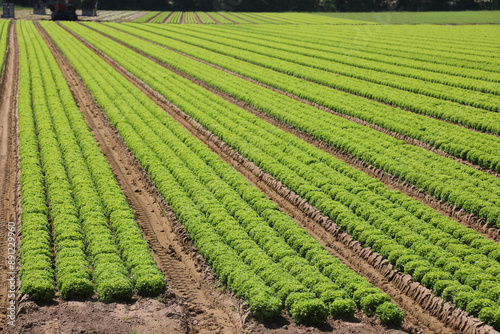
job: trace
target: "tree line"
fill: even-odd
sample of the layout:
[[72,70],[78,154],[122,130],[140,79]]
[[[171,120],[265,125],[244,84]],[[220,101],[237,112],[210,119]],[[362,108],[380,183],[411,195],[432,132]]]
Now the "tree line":
[[[252,11],[256,12],[267,11],[273,12],[290,11],[330,11],[353,12],[386,11],[435,11],[460,10],[500,9],[500,0],[375,0],[143,0],[139,1],[133,0],[103,0],[98,2],[98,9],[109,10],[151,10],[174,11]],[[13,2],[17,5],[29,7],[33,5],[33,0],[3,0],[3,2]],[[80,5],[82,0],[74,1]],[[42,0],[34,0],[38,2],[45,2]]]

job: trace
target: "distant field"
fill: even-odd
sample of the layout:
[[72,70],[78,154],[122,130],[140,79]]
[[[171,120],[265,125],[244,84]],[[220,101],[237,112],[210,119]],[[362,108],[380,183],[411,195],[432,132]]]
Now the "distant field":
[[463,11],[461,12],[376,12],[354,13],[317,13],[318,15],[339,18],[375,22],[383,24],[475,24],[500,23],[500,11]]
[[[180,12],[144,12],[144,14],[135,18],[132,22],[137,23],[158,23],[181,24],[244,24],[248,25],[257,24],[374,24],[370,21],[366,22],[352,19],[345,19],[333,17],[321,17],[308,13],[269,13],[261,12],[257,13],[249,12]],[[116,20],[104,20],[107,21],[118,21]]]

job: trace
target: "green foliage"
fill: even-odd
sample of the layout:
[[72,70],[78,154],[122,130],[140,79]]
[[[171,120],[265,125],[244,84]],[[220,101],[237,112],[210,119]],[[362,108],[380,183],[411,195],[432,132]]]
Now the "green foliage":
[[349,299],[339,298],[329,304],[329,308],[330,314],[334,317],[340,316],[343,317],[349,318],[353,316],[356,310],[356,304],[353,300]]
[[360,303],[363,310],[367,316],[372,316],[376,311],[378,306],[386,302],[391,302],[391,298],[388,294],[377,292],[379,293],[376,293],[370,294],[362,298]]
[[[116,298],[122,300],[132,297],[133,289],[124,260],[130,265],[130,274],[135,277],[142,275],[138,290],[149,295],[162,293],[165,289],[165,281],[155,264],[147,243],[143,239],[126,200],[105,158],[94,139],[74,100],[64,77],[49,49],[31,22],[18,22],[20,44],[21,80],[20,104],[24,109],[20,116],[20,148],[22,172],[21,176],[23,213],[22,275],[22,284],[32,287],[22,290],[37,295],[27,277],[32,270],[46,270],[47,280],[53,276],[51,262],[52,257],[50,231],[46,216],[49,212],[53,222],[54,247],[56,251],[56,272],[58,288],[63,299],[90,297],[93,293],[94,285],[89,267],[89,259],[94,270],[94,279],[98,297],[108,302]],[[52,293],[43,293],[44,297]],[[119,248],[124,259],[119,255]]]
[[[260,192],[246,183],[242,177],[227,165],[173,121],[160,109],[138,92],[134,91],[125,80],[119,81],[101,74],[106,72],[107,65],[95,63],[90,68],[76,60],[80,57],[68,46],[75,42],[67,34],[50,24],[42,23],[82,76],[111,121],[136,157],[147,171],[158,189],[172,208],[203,256],[223,283],[239,297],[245,298],[251,311],[258,316],[271,317],[280,313],[283,299],[286,307],[298,321],[322,322],[329,312],[324,302],[331,302],[334,298],[347,297],[347,289],[358,283],[363,289],[371,285],[332,256],[320,245]],[[132,253],[123,250],[121,245],[133,244],[134,236],[127,228],[115,226],[113,215],[110,220],[115,232],[124,234],[119,249],[126,258]],[[105,38],[92,33],[84,27],[71,26],[101,47],[106,47]],[[133,99],[110,101],[101,87],[112,87],[123,96],[135,95]],[[290,296],[304,291],[312,291],[299,301],[287,304]],[[113,57],[121,57],[121,48],[114,44],[105,52],[112,52]],[[140,261],[132,260],[126,262],[130,269],[140,268]],[[185,99],[173,96],[172,101],[176,104]],[[335,291],[346,290],[337,294],[325,293],[325,289]],[[183,104],[182,108],[192,110],[196,107]],[[321,196],[310,198],[316,202],[326,197]],[[132,275],[132,282],[138,282],[139,276]],[[334,272],[343,277],[338,283]],[[99,80],[108,84],[97,84]],[[140,118],[136,110],[141,110]],[[210,103],[203,108],[210,108]]]
[[310,325],[319,324],[323,323],[326,319],[328,315],[328,309],[322,301],[318,299],[308,299],[304,300],[298,300],[291,306],[290,313],[296,322],[300,324],[306,324]]
[[402,321],[404,317],[404,311],[400,309],[397,305],[387,302],[385,302],[377,307],[376,312],[379,316],[380,321],[384,324],[393,325],[400,326]]

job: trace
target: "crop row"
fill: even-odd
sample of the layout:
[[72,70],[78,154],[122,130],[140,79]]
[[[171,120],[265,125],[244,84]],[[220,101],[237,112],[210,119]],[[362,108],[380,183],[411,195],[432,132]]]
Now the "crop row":
[[[408,67],[431,72],[448,74],[453,76],[499,82],[500,78],[498,73],[456,66],[453,64],[448,65],[429,62],[405,57],[398,53],[392,54],[388,49],[385,53],[381,53],[381,49],[376,46],[366,46],[362,48],[351,41],[338,37],[337,43],[321,44],[316,43],[309,38],[302,36],[298,36],[292,37],[278,33],[268,27],[262,27],[260,31],[248,30],[244,32],[234,29],[226,29],[235,33],[235,35],[246,36],[244,35],[254,36],[258,35],[261,40],[268,41],[273,41],[279,44],[284,44],[288,46],[295,46],[316,51],[307,53],[317,57],[322,58],[324,52],[347,56],[355,58],[370,60],[398,66]],[[334,46],[341,43],[342,47]]]
[[[495,33],[499,31],[497,26],[492,29],[488,27],[478,27],[478,29],[468,29],[466,34],[464,30],[445,27],[439,29],[429,26],[421,26],[414,29],[409,26],[402,27],[396,30],[394,26],[380,31],[375,40],[386,40],[387,43],[397,44],[403,46],[415,46],[415,42],[422,47],[422,50],[439,50],[448,52],[456,56],[456,55],[468,57],[472,60],[479,60],[483,58],[488,62],[492,61],[492,56],[491,52],[496,52],[493,50],[498,50],[498,46],[495,42],[499,43]],[[346,29],[339,29],[340,35],[345,35]],[[431,30],[435,35],[429,36]],[[405,36],[401,35],[404,30]]]
[[1,77],[3,67],[5,60],[7,48],[8,35],[8,31],[10,24],[11,20],[1,20],[0,23],[0,75]]
[[[422,49],[423,44],[403,45],[396,43],[392,43],[387,38],[383,39],[377,38],[378,32],[382,29],[394,29],[390,26],[377,27],[376,29],[366,30],[360,32],[358,28],[354,29],[350,27],[342,34],[331,33],[331,28],[322,29],[321,27],[313,28],[306,26],[293,26],[286,30],[286,35],[295,40],[315,44],[317,48],[330,47],[344,49],[348,52],[352,50],[361,51],[366,51],[376,55],[380,55],[420,61],[423,64],[431,64],[446,65],[452,68],[464,68],[470,70],[479,70],[491,73],[496,76],[496,72],[500,72],[489,62],[481,62],[470,60],[468,56],[461,56],[458,54],[451,54],[448,52],[437,48],[430,50]],[[269,35],[278,37],[283,36],[284,28],[279,26],[271,31],[268,27],[262,26],[253,26],[248,30],[260,34]],[[311,39],[310,37],[314,30],[315,39]]]
[[[493,170],[500,168],[500,138],[485,134],[477,133],[461,127],[396,108],[391,107],[346,93],[335,90],[254,65],[169,38],[180,38],[190,42],[194,39],[196,43],[204,44],[208,42],[199,38],[188,38],[186,33],[180,34],[169,32],[150,26],[142,26],[138,29],[128,26],[119,26],[120,30],[139,35],[144,38],[180,51],[223,67],[282,90],[286,91],[330,108],[338,112],[359,118],[381,127],[425,142],[452,155]],[[499,119],[500,114],[483,111],[483,115],[464,112],[465,118],[478,120],[490,129],[500,131],[500,123],[493,119]],[[352,84],[353,90],[363,86],[374,91],[388,92],[389,97],[393,93],[404,93],[382,86],[373,88],[371,84],[361,82],[361,85]],[[338,80],[339,85],[343,88],[349,85],[349,80]],[[406,103],[411,104],[412,96],[400,99]],[[445,102],[450,104],[450,113],[454,112],[452,107],[461,107],[453,103]],[[429,102],[427,110],[435,111]],[[229,74],[221,73],[225,78],[230,78]],[[243,81],[241,79],[233,78],[227,80]],[[226,45],[226,49],[232,48]]]
[[203,24],[215,24],[215,22],[206,14],[208,13],[202,12],[196,12],[196,14],[200,19]]
[[[25,44],[20,54],[29,60],[29,68],[22,68],[23,73],[29,71],[33,102],[33,112],[39,143],[47,190],[47,200],[52,221],[56,259],[56,273],[57,285],[62,299],[91,297],[94,290],[93,277],[98,298],[105,301],[131,298],[134,289],[141,295],[157,295],[165,290],[165,279],[157,268],[147,244],[143,238],[125,198],[76,105],[58,65],[32,23],[28,21],[18,23],[21,39]],[[22,261],[22,291],[35,297],[41,294],[30,288],[37,283],[32,283],[30,273],[41,261],[32,261],[28,258]],[[50,247],[50,239],[43,234],[37,241]],[[24,246],[25,232],[23,222],[23,242],[21,253],[32,248]],[[50,299],[52,295],[46,292],[41,299]],[[26,200],[31,200],[28,193]],[[91,275],[90,266],[94,269]]]
[[278,48],[284,47],[288,48],[292,47],[296,47],[296,52],[324,59],[329,59],[331,54],[343,56],[348,56],[354,59],[363,59],[393,65],[438,73],[451,75],[459,78],[462,77],[496,82],[500,81],[500,77],[497,73],[475,69],[471,69],[450,65],[440,64],[405,58],[396,55],[377,53],[380,49],[373,47],[357,48],[346,40],[343,40],[342,47],[316,44],[308,38],[302,37],[290,38],[289,35],[275,34],[273,29],[269,27],[261,27],[260,31],[255,31],[255,29],[242,31],[229,26],[226,30],[218,29],[218,33],[231,31],[233,38],[259,37],[259,41],[265,45],[272,43]]
[[[18,33],[20,61],[18,108],[18,115],[20,167],[20,184],[22,212],[21,216],[22,226],[22,242],[20,250],[21,260],[21,293],[27,293],[35,300],[51,300],[55,294],[53,262],[53,256],[51,246],[51,237],[46,196],[46,184],[50,184],[50,179],[44,180],[44,173],[40,159],[39,144],[32,107],[32,88],[25,39],[22,33]],[[50,170],[49,175],[45,174],[46,178],[50,176]]]
[[161,12],[158,16],[154,17],[150,22],[151,23],[164,23],[164,22],[170,14],[172,12],[166,11],[165,12]]
[[199,22],[196,19],[195,13],[193,12],[184,12],[185,18],[184,23],[189,24],[196,24]]
[[[494,207],[498,200],[498,188],[494,186],[484,192],[480,189],[476,189],[477,180],[490,180],[481,185],[487,188],[498,182],[495,178],[439,156],[423,149],[405,144],[388,136],[295,101],[231,75],[222,72],[159,47],[101,25],[92,26],[162,61],[218,88],[292,125],[337,147],[347,151],[427,191],[439,198],[479,215],[495,224],[498,218],[498,209]],[[457,148],[463,145],[475,144],[461,142],[460,137],[475,135],[468,140],[476,141],[480,138],[495,140],[497,138],[453,127],[447,131],[455,130],[461,133],[454,136],[454,141],[450,141],[448,133],[434,133],[436,142],[441,144],[440,148],[455,153],[448,148]],[[458,155],[487,167],[485,163],[480,161],[483,153],[466,151],[466,156]],[[407,124],[414,132],[427,133],[427,129],[433,129],[428,124],[417,122],[418,126]],[[268,96],[270,100],[280,101],[280,106],[263,104],[259,99],[260,96]],[[181,48],[173,41],[169,41],[169,47]],[[134,32],[133,28],[122,25],[121,29]],[[343,107],[359,111],[346,102]],[[374,110],[365,108],[364,114],[371,114]],[[265,73],[272,79],[274,73],[270,71]],[[145,32],[141,32],[144,37],[153,38]],[[450,180],[449,184],[441,184],[444,179]],[[376,119],[388,117],[386,112]],[[247,65],[241,62],[238,71]],[[493,159],[495,159],[495,154],[485,154]],[[352,132],[359,128],[359,136]],[[331,98],[332,103],[342,102]],[[218,56],[212,53],[212,61]],[[438,122],[425,118],[426,122]],[[380,151],[380,155],[375,154],[373,150]],[[326,131],[322,128],[330,128],[331,132]],[[268,80],[263,77],[256,75],[263,80]],[[439,122],[437,125],[448,126]],[[474,195],[469,194],[468,187]],[[319,122],[321,126],[313,126]],[[289,87],[288,83],[281,86]],[[497,164],[493,169],[500,168]],[[240,87],[246,87],[243,92]],[[247,73],[252,76],[256,73]],[[386,159],[385,155],[392,157]]]
[[380,182],[374,180],[323,152],[282,131],[190,82],[164,70],[153,62],[142,58],[140,67],[135,69],[141,57],[116,46],[107,46],[111,42],[73,25],[72,28],[202,124],[220,138],[328,215],[356,239],[383,255],[399,269],[409,274],[447,300],[492,324],[499,320],[497,315],[499,307],[497,303],[500,285],[498,278],[500,271],[500,246],[477,233],[437,213],[420,203],[389,189]]
[[[348,65],[347,69],[359,70],[358,68],[369,70],[373,76],[377,76],[377,72],[388,73],[435,83],[487,93],[499,94],[500,90],[494,85],[500,81],[500,77],[491,72],[473,70],[468,72],[453,66],[454,71],[463,71],[467,76],[458,76],[454,73],[448,74],[440,71],[440,66],[435,65],[430,69],[419,69],[414,66],[407,66],[401,62],[401,58],[392,59],[381,62],[379,58],[383,57],[364,52],[358,57],[356,51],[345,52],[341,49],[327,46],[321,47],[320,51],[318,47],[312,49],[302,44],[315,45],[307,42],[300,42],[284,38],[275,38],[258,35],[233,29],[218,29],[202,30],[192,26],[190,30],[208,33],[231,39],[230,45],[243,49],[312,67],[330,71],[337,72],[339,64]],[[249,41],[249,45],[231,43],[235,41]],[[352,76],[351,71],[346,70],[347,76]],[[226,44],[223,40],[214,40],[219,43]],[[430,89],[444,86],[438,85],[429,87]],[[298,54],[305,57],[296,58]],[[329,63],[334,61],[336,67]],[[412,61],[406,62],[412,65]]]
[[[441,199],[482,217],[494,224],[499,222],[500,214],[498,207],[500,193],[499,181],[494,177],[428,151],[405,143],[379,132],[324,112],[259,86],[229,75],[160,47],[101,25],[92,25],[92,27],[131,45],[155,58],[232,95],[279,119],[336,147],[354,155],[420,188]],[[273,103],[267,103],[263,101],[273,101]]]
[[222,24],[234,24],[233,22],[229,20],[225,17],[216,12],[207,12],[208,16],[209,15],[218,22]]
[[173,12],[168,21],[166,22],[169,23],[175,23],[173,24],[181,23],[182,13],[183,12]]
[[132,21],[132,22],[137,23],[143,23],[149,20],[154,17],[160,13],[159,11],[154,11],[152,12],[146,13],[146,14]]
[[[428,52],[440,54],[448,53],[448,57],[454,57],[460,59],[468,59],[472,61],[480,62],[486,64],[494,64],[491,53],[496,47],[490,45],[486,45],[469,37],[467,41],[460,42],[464,45],[461,45],[455,41],[451,42],[447,41],[446,37],[441,39],[435,38],[423,37],[423,40],[419,41],[416,37],[414,44],[412,40],[407,39],[394,31],[394,27],[390,27],[377,36],[374,36],[374,42],[385,41],[385,44],[404,47],[415,47],[415,42],[420,48],[422,52]],[[352,35],[351,31],[341,28],[338,35],[347,37]],[[494,67],[491,71],[498,72]],[[325,30],[320,28],[320,30],[326,31]]]
[[[209,40],[216,43],[202,43],[203,47],[231,56],[242,59],[292,75],[339,89],[337,82],[348,78],[359,79],[351,81],[358,84],[367,83],[373,88],[367,93],[363,93],[363,89],[357,91],[354,83],[348,90],[367,97],[381,99],[385,102],[396,104],[391,97],[386,101],[382,97],[377,95],[380,86],[385,86],[404,91],[459,103],[488,110],[499,111],[500,91],[497,82],[490,82],[476,79],[460,78],[451,75],[441,74],[367,60],[353,58],[349,55],[337,55],[325,52],[324,57],[329,59],[322,59],[310,54],[304,55],[300,48],[295,46],[287,47],[281,43],[277,48],[275,43],[267,43],[260,41],[258,37],[236,38],[230,33],[220,37],[197,30],[197,34],[212,36]],[[175,30],[170,27],[168,34]],[[315,55],[322,52],[314,51]]]
[[229,19],[234,22],[238,24],[245,24],[247,25],[252,24],[248,21],[243,19],[236,15],[232,12],[220,12],[222,13],[217,13],[221,16]]
[[[148,26],[134,27],[169,38],[169,46],[194,55],[203,59],[241,74],[249,76],[257,80],[268,78],[265,83],[300,96],[308,100],[313,101],[325,106],[336,107],[324,96],[340,94],[326,87],[319,87],[315,83],[321,84],[354,94],[376,100],[421,114],[428,115],[449,121],[482,131],[500,134],[499,113],[494,113],[449,101],[400,90],[378,84],[339,75],[328,74],[322,70],[310,68],[286,61],[281,61],[267,56],[272,53],[266,51],[266,55],[255,54],[255,47],[248,51],[235,48],[241,45],[245,45],[251,42],[242,42],[228,41],[235,34],[217,36],[218,32],[205,33],[196,27],[190,27],[180,31],[176,29],[166,29]],[[349,95],[350,99],[357,100],[358,104],[374,106],[369,108],[374,108],[395,114],[399,123],[400,115],[411,118],[410,122],[420,119],[427,122],[425,117],[410,115],[403,110],[395,110],[391,107],[378,105],[376,102],[363,100]],[[167,40],[158,36],[148,35],[150,39],[165,46]],[[202,50],[178,43],[171,45],[170,38],[206,49]],[[248,62],[274,70],[274,71],[253,67],[241,61]],[[376,124],[388,128],[387,124],[380,121]],[[303,78],[314,82],[305,82],[296,79]],[[292,82],[296,86],[301,85],[300,89],[293,89]],[[290,52],[290,59],[296,58]],[[276,83],[287,81],[286,85]],[[454,128],[449,125],[443,125],[449,128]],[[284,74],[273,72],[278,70]],[[135,29],[135,34],[140,33]],[[391,127],[388,129],[399,130]],[[126,30],[132,33],[134,30]]]
[[[150,152],[149,159],[158,159],[165,169],[160,176],[171,177],[168,185],[157,183],[160,192],[167,187],[162,193],[183,222],[202,253],[222,280],[238,293],[244,295],[248,293],[243,286],[231,286],[231,280],[213,264],[222,261],[204,252],[210,245],[206,244],[207,240],[198,240],[199,236],[211,230],[217,233],[218,239],[231,248],[284,303],[285,307],[298,322],[322,322],[328,312],[333,315],[351,315],[356,305],[353,300],[369,315],[376,313],[387,322],[399,322],[403,313],[390,302],[390,298],[373,287],[363,278],[359,276],[333,257],[316,241],[287,216],[279,211],[278,207],[252,186],[240,175],[174,121],[123,78],[118,77],[124,88],[141,101],[127,101],[130,108],[121,107],[122,115],[109,115],[126,142],[154,179],[160,177],[147,168],[150,163],[141,159],[144,151],[134,150],[136,140],[142,140]],[[185,197],[196,205],[190,212],[200,212],[197,219],[207,222],[206,230],[197,229],[192,222],[184,218],[187,214],[178,203]],[[271,309],[255,304],[251,294],[246,296],[251,308],[256,312],[267,314],[276,313]],[[141,138],[139,139],[129,131],[120,132],[121,123],[127,122]],[[122,51],[123,46],[113,43],[109,47],[115,50],[113,56]],[[134,112],[141,104],[146,107],[138,115]],[[116,82],[101,87],[118,87],[118,78]],[[108,43],[107,39],[94,33],[94,37]],[[99,97],[96,86],[95,96]],[[101,63],[101,67],[110,67]],[[114,94],[110,91],[104,94]]]

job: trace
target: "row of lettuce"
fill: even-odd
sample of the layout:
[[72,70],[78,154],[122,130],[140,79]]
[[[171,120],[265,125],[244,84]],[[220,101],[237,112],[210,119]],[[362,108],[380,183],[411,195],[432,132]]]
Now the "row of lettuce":
[[[366,45],[366,51],[377,54],[421,61],[420,64],[429,63],[441,66],[445,65],[452,71],[448,74],[461,74],[467,73],[473,77],[489,81],[494,78],[498,78],[499,69],[495,64],[494,55],[497,51],[498,42],[496,38],[498,34],[498,27],[490,27],[486,26],[450,28],[442,26],[409,26],[383,25],[360,33],[360,29],[352,29],[340,25],[333,35],[327,27],[316,29],[316,38],[312,42],[324,45],[341,46],[358,49]],[[308,27],[292,27],[293,31],[289,31],[291,36],[301,39],[313,30]],[[255,27],[251,27],[252,30],[260,30]],[[475,75],[473,70],[479,70]]]
[[56,294],[56,282],[60,297],[64,299],[89,298],[96,292],[99,300],[108,301],[130,299],[134,292],[147,296],[157,296],[166,290],[166,283],[163,275],[158,269],[124,196],[104,156],[101,152],[73,99],[64,77],[49,49],[31,21],[17,21],[20,60],[19,105],[19,134],[22,238],[21,251],[21,292],[29,294],[35,301],[50,301]]
[[3,66],[5,62],[6,56],[7,47],[8,35],[8,31],[10,24],[10,20],[1,20],[0,23],[0,75],[2,74]]
[[[378,59],[378,55],[374,55],[367,52],[368,56],[358,56],[359,51],[351,50],[345,51],[337,47],[316,45],[310,42],[269,35],[266,31],[253,32],[229,27],[222,29],[217,27],[205,29],[197,26],[184,27],[191,37],[203,38],[215,43],[191,43],[241,59],[242,59],[292,75],[337,88],[359,95],[402,107],[416,112],[430,114],[424,102],[445,100],[449,102],[443,106],[467,104],[496,111],[497,106],[492,107],[497,101],[499,92],[500,75],[493,77],[491,72],[473,70],[474,77],[470,78],[465,75],[458,75],[432,71],[426,68],[420,69],[404,66],[399,61],[383,62]],[[402,98],[417,95],[422,95],[421,104],[405,104]],[[405,85],[411,84],[427,91],[421,91],[398,86],[401,82]],[[483,104],[490,98],[490,106],[475,104],[479,95]],[[453,99],[438,92],[459,96],[459,99]],[[332,78],[345,78],[346,82],[342,84]],[[269,59],[285,61],[278,64],[272,64]],[[179,32],[179,27],[170,27],[169,31]],[[289,64],[301,64],[300,69],[293,68]],[[386,91],[383,95],[377,87],[386,87]],[[333,77],[329,79],[320,73],[325,72]],[[316,70],[310,73],[302,69],[312,68]],[[476,107],[469,107],[464,110],[476,111]],[[257,55],[262,55],[270,57],[257,57]],[[465,102],[464,98],[474,102]],[[379,78],[386,78],[383,83]],[[227,45],[233,49],[226,50]],[[365,59],[371,55],[371,59]]]
[[344,24],[373,24],[375,23],[327,17],[303,13],[265,13],[209,12],[183,12],[177,11],[170,14],[172,12],[150,12],[132,21],[135,23],[142,23],[146,22],[153,23],[172,23],[177,24],[181,23],[182,16],[184,16],[184,23],[189,24],[201,24],[248,25],[257,25],[261,24],[268,25],[288,25],[292,24],[296,25],[309,24],[333,24],[337,25]]
[[[152,57],[239,99],[260,110],[290,125],[370,164],[424,190],[430,194],[459,208],[479,216],[494,225],[500,224],[500,180],[494,176],[477,170],[419,147],[407,144],[390,136],[300,102],[261,86],[222,71],[131,35],[100,24],[88,24],[93,28],[135,48]],[[127,30],[135,28],[124,25],[115,28]],[[144,38],[150,38],[150,34],[140,29]],[[443,138],[451,147],[454,143],[447,139]],[[482,156],[475,154],[477,160]]]
[[[111,67],[60,27],[51,23],[41,23],[78,72],[112,123],[185,227],[200,252],[223,283],[238,296],[244,298],[254,314],[270,317],[278,315],[284,307],[298,323],[321,323],[329,316],[352,316],[357,308],[361,308],[369,316],[377,314],[383,322],[399,324],[403,316],[402,310],[391,302],[388,295],[373,287],[365,278],[360,276],[343,264],[300,227],[261,192],[250,184],[228,164],[224,162]],[[67,25],[77,30],[82,29],[104,44],[109,44],[110,40],[79,25]],[[114,57],[127,49],[113,41],[109,46]],[[126,52],[125,57],[132,56]]]
[[[438,52],[460,41],[439,39],[438,45],[433,45],[433,49],[425,49],[429,44],[429,40],[421,41],[415,35],[411,44],[407,44],[408,38],[402,40],[399,35],[390,32],[391,26],[377,26],[377,31],[361,35],[358,30],[348,27],[337,27],[333,35],[330,27],[317,27],[313,28],[306,26],[292,27],[285,36],[283,27],[270,28],[265,26],[252,26],[245,29],[247,33],[257,34],[265,40],[274,40],[280,44],[294,45],[302,48],[306,47],[312,50],[320,51],[319,58],[323,57],[324,50],[336,56],[350,56],[354,60],[361,59],[410,68],[459,77],[478,79],[490,82],[495,82],[499,80],[499,74],[491,62],[491,55],[496,49],[487,49],[490,63],[481,63],[484,69],[478,68],[477,62],[472,61],[469,57],[465,57],[462,62],[455,57],[459,55],[455,52],[440,53],[438,57],[433,56],[431,52]],[[479,49],[485,47],[486,43],[468,40],[462,49]],[[225,31],[242,31],[236,27],[225,27]],[[410,36],[414,30],[406,31],[406,36]],[[310,35],[315,32],[315,39],[311,40]],[[442,28],[434,26],[436,31]]]
[[[197,32],[216,33],[227,38],[229,33],[229,40],[213,39],[214,41],[261,54],[315,68],[389,86],[438,98],[443,98],[458,102],[476,105],[475,101],[480,92],[498,95],[500,90],[495,84],[500,81],[499,76],[490,75],[490,81],[479,78],[470,78],[443,73],[439,73],[381,62],[375,59],[363,59],[349,54],[345,55],[340,51],[332,52],[336,49],[330,46],[322,50],[310,49],[299,42],[283,38],[279,41],[266,41],[269,37],[246,32],[245,30],[212,28],[200,30],[200,27],[187,27]],[[492,107],[496,101],[492,95],[491,105],[487,107],[495,111],[498,106]],[[396,81],[397,77],[403,77]],[[483,98],[482,102],[488,101]],[[239,42],[248,42],[248,44]],[[265,26],[270,30],[269,26]]]
[[[171,12],[166,11],[168,12],[162,12],[156,16],[152,18],[149,22],[152,23],[163,23],[171,13]],[[139,19],[141,19],[140,17]],[[135,20],[134,22],[136,22]]]
[[147,22],[152,19],[156,17],[156,16],[161,13],[158,11],[151,11],[153,12],[149,12],[144,15],[139,17],[132,21],[132,22],[139,23],[143,23]]
[[[327,80],[336,80],[343,89],[349,90],[349,78],[335,79],[335,75],[330,75],[307,67],[291,63],[282,64],[281,61],[264,55],[257,55],[252,51],[246,51],[234,48],[233,46],[210,42],[215,33],[207,35],[197,30],[191,34],[187,28],[182,31],[175,27],[151,25],[114,25],[114,27],[182,52],[284,91],[329,108],[342,114],[356,117],[391,131],[426,142],[434,147],[457,157],[491,170],[500,171],[500,137],[476,132],[446,122],[396,108],[288,75],[286,73],[299,71],[310,76],[321,76]],[[463,115],[464,121],[478,122],[492,129],[497,127],[500,132],[500,114],[495,112],[482,111],[469,107],[446,101],[431,101],[426,104],[421,101],[429,98],[416,94],[395,90],[391,88],[361,81],[350,85],[356,89],[366,88],[383,96],[411,94],[401,97],[398,103],[418,106],[427,110],[431,113],[448,114],[453,118]],[[279,70],[284,73],[252,64],[251,62],[266,63],[266,65]],[[220,74],[228,78],[230,74]],[[465,109],[462,113],[458,112],[461,108]],[[447,108],[439,108],[442,104]],[[236,56],[242,60],[231,57]]]
[[[91,43],[187,113],[215,135],[294,191],[331,218],[343,229],[364,245],[370,247],[382,255],[399,270],[407,273],[440,296],[499,329],[500,323],[500,307],[498,303],[500,296],[500,245],[463,226],[399,192],[390,190],[382,183],[351,167],[328,154],[275,127],[172,72],[132,51],[80,25],[66,24],[69,28]],[[273,104],[286,109],[284,104],[261,94],[258,100],[267,105],[269,110]],[[152,55],[159,50],[150,44]],[[288,234],[282,230],[286,240]],[[135,44],[129,35],[130,42]]]

